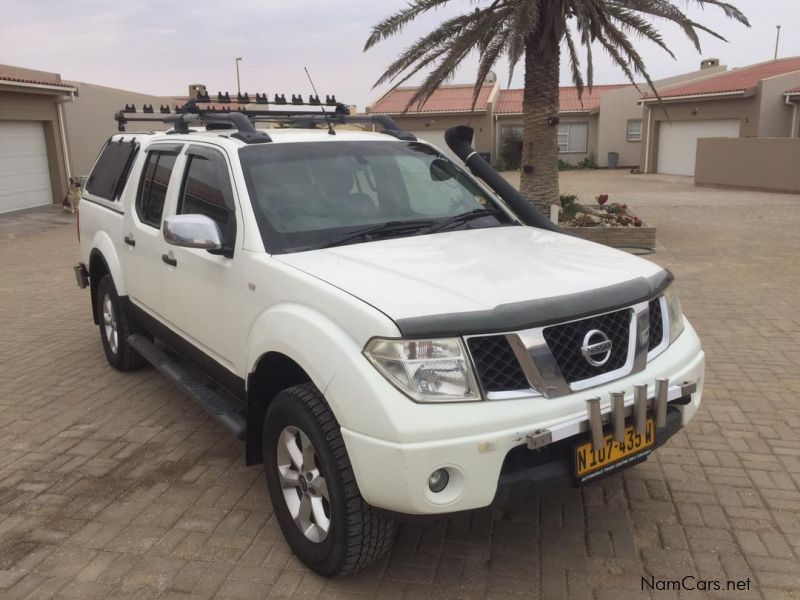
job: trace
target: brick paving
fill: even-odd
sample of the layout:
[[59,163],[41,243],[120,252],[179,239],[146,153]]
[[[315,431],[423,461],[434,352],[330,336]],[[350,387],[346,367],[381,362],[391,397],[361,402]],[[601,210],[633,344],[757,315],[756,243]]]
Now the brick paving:
[[428,525],[403,525],[391,555],[357,577],[328,581],[309,572],[290,554],[274,519],[259,467],[243,467],[243,448],[153,369],[123,375],[107,366],[89,312],[88,294],[77,289],[70,269],[78,256],[74,227],[28,217],[16,233],[12,217],[0,217],[0,449],[0,599],[55,598],[425,598],[703,598],[704,592],[641,591],[641,577],[752,580],[750,591],[718,592],[715,598],[800,598],[800,310],[800,196],[693,188],[682,178],[587,172],[566,174],[561,189],[589,197],[603,192],[630,203],[644,219],[658,227],[659,249],[655,259],[677,274],[685,311],[702,337],[709,360],[705,401],[696,419],[647,462],[586,489],[557,491],[516,510],[479,512]]

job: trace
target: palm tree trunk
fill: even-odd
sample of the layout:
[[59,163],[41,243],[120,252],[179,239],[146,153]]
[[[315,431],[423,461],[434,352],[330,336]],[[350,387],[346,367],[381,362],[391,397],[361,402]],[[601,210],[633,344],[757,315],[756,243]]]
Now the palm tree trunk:
[[523,134],[522,167],[520,191],[545,215],[549,215],[549,205],[559,202],[558,159],[557,134],[558,126],[547,121],[559,115],[559,69],[560,49],[557,42],[547,52],[542,52],[538,32],[534,32],[527,40],[525,59],[525,78],[523,102],[524,123]]

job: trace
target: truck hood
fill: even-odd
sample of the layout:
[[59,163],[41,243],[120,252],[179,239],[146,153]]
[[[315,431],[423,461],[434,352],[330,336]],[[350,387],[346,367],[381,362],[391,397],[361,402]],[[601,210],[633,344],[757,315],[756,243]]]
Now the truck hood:
[[[470,327],[475,334],[479,328],[489,330],[504,324],[490,317],[511,307],[518,317],[507,320],[509,326],[527,318],[531,323],[537,320],[537,311],[549,305],[548,315],[569,310],[565,298],[591,298],[597,307],[611,308],[619,294],[608,292],[635,282],[639,285],[626,291],[640,296],[655,292],[651,279],[662,280],[670,276],[655,264],[621,251],[566,235],[524,226],[503,227],[455,231],[377,241],[277,256],[277,260],[327,282],[370,304],[394,320],[405,335],[416,327],[402,327],[420,318],[428,319],[428,329],[437,316],[470,315],[486,322],[486,327]],[[574,316],[579,318],[581,310],[576,307]],[[531,313],[527,317],[520,317],[520,311]]]

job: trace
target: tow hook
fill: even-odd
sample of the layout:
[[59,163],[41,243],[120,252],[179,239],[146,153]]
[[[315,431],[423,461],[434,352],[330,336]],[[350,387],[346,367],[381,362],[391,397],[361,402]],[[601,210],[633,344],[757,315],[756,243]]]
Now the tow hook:
[[73,267],[78,287],[84,290],[89,284],[89,274],[86,268],[84,263],[80,263]]

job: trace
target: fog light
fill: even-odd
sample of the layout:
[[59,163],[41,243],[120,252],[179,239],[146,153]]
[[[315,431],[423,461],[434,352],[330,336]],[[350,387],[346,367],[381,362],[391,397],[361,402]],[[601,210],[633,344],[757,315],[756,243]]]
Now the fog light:
[[428,482],[430,490],[435,493],[441,492],[448,485],[449,479],[449,475],[447,469],[438,469],[431,474]]

